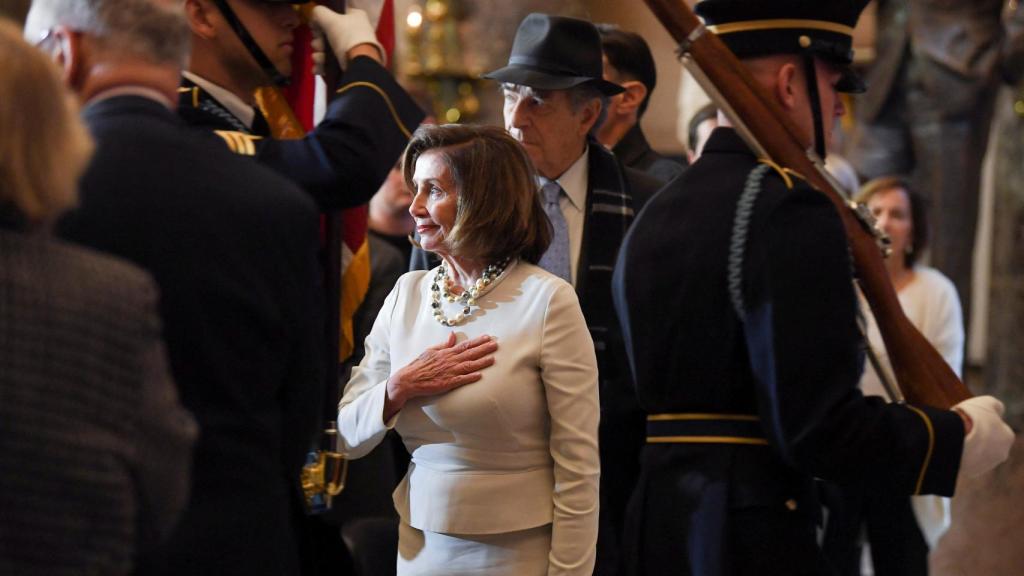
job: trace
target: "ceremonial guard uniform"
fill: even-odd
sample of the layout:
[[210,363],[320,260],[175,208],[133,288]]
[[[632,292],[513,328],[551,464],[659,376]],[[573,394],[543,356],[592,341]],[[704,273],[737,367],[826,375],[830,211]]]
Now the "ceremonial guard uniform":
[[184,78],[180,89],[178,111],[188,124],[216,131],[235,153],[253,156],[260,162],[296,182],[316,199],[322,209],[347,208],[368,202],[405,148],[411,134],[425,115],[382,65],[367,57],[357,57],[347,66],[336,98],[329,104],[324,119],[305,138],[294,140],[275,140],[271,138],[268,124],[258,110],[251,128],[195,81]]
[[[863,362],[851,263],[841,221],[827,198],[794,177],[761,163],[731,127],[714,131],[700,160],[648,203],[625,240],[616,269],[614,296],[634,372],[639,402],[649,415],[640,482],[631,502],[626,533],[630,574],[743,575],[813,575],[833,573],[816,545],[815,533],[820,517],[813,483],[816,476],[887,492],[953,494],[964,438],[962,419],[954,412],[866,400],[857,388]],[[850,45],[850,32],[864,2],[746,2],[707,0],[697,10],[740,57],[800,51],[799,36],[813,38],[814,57],[843,64]]]

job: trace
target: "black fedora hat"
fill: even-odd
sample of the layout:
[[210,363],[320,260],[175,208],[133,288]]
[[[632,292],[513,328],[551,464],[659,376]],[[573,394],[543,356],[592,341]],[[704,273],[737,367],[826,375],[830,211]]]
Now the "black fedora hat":
[[854,27],[868,0],[704,0],[695,5],[696,13],[703,19],[709,30],[713,32],[740,58],[752,57],[783,53],[802,53],[809,51],[819,58],[839,66],[843,71],[843,76],[836,88],[840,91],[857,93],[866,90],[863,81],[851,67],[853,60],[852,38]]
[[536,13],[531,13],[519,24],[507,66],[483,75],[484,78],[546,90],[570,88],[590,83],[606,95],[615,95],[625,90],[619,85],[603,80],[603,67],[600,35],[594,25],[584,20]]

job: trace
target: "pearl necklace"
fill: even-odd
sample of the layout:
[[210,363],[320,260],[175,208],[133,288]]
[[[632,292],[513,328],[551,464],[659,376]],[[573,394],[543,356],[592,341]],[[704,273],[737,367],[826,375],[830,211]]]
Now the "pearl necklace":
[[[431,287],[431,305],[434,318],[441,324],[445,326],[455,326],[462,322],[471,312],[471,307],[476,305],[476,300],[480,293],[505,271],[511,259],[507,258],[496,264],[491,264],[486,267],[482,275],[474,284],[467,288],[458,296],[454,295],[451,291],[454,282],[448,277],[445,263],[440,264],[434,277]],[[441,300],[442,296],[449,302],[458,304],[464,308],[452,318],[446,317],[441,308]]]

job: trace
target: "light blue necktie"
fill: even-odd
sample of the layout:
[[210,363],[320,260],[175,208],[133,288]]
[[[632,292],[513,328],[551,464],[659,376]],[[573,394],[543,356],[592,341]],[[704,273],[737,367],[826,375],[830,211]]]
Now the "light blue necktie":
[[539,266],[571,283],[570,253],[568,227],[560,206],[560,197],[563,191],[559,184],[555,181],[549,181],[541,187],[543,198],[544,209],[553,226],[553,235],[551,243],[539,262]]

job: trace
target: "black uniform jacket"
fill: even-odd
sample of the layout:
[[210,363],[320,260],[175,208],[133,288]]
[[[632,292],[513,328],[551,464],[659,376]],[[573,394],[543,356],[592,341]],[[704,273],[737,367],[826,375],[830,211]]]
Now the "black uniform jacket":
[[652,149],[638,123],[614,146],[613,151],[623,164],[632,169],[645,173],[661,182],[666,183],[680,174],[684,170],[685,166],[659,154]]
[[631,569],[635,574],[827,574],[813,539],[817,507],[812,491],[812,477],[900,494],[952,494],[963,443],[963,424],[956,413],[865,399],[857,388],[863,360],[850,260],[841,222],[827,198],[797,181],[792,191],[774,171],[766,174],[755,204],[744,249],[742,284],[747,322],[740,320],[730,300],[727,272],[734,215],[747,178],[759,162],[732,129],[716,129],[700,160],[656,195],[639,215],[619,254],[614,285],[615,305],[621,321],[641,406],[650,414],[729,414],[756,418],[755,435],[768,444],[648,443],[643,455],[641,477],[630,510],[632,544]]
[[319,427],[323,389],[321,289],[317,262],[318,220],[315,204],[289,181],[228,150],[218,137],[189,129],[171,110],[144,97],[119,96],[88,105],[82,114],[97,143],[96,154],[81,183],[81,206],[62,220],[58,229],[65,238],[129,259],[153,274],[160,290],[160,306],[171,369],[183,402],[195,415],[201,430],[195,453],[191,501],[170,541],[167,560],[139,571],[145,575],[158,566],[168,574],[275,575],[297,573],[297,556],[289,527],[289,497],[311,441]]
[[323,209],[347,208],[367,202],[376,191],[402,153],[412,133],[423,119],[423,113],[381,64],[368,57],[357,57],[350,63],[322,121],[302,140],[273,140],[261,117],[251,131],[208,93],[184,78],[179,93],[178,112],[189,125],[219,131],[228,145],[238,153],[253,156],[260,162],[297,183],[315,198]]

